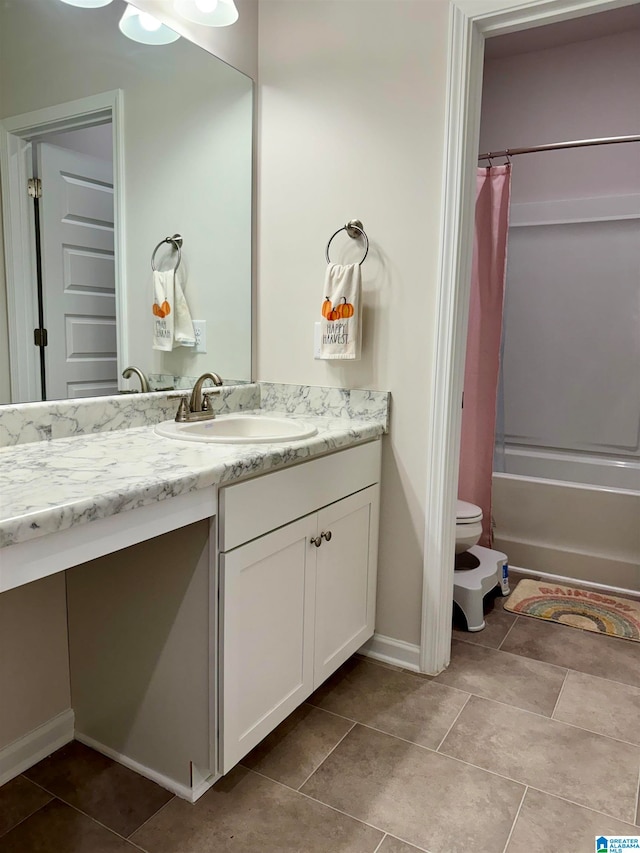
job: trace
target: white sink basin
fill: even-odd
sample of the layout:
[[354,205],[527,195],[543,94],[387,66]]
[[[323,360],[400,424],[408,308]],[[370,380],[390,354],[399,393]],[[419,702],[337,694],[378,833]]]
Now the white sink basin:
[[268,443],[301,440],[317,434],[316,428],[300,421],[275,416],[242,414],[220,415],[213,419],[188,423],[180,423],[169,421],[158,424],[154,429],[157,434],[171,439],[209,443],[231,443],[236,444],[259,443]]

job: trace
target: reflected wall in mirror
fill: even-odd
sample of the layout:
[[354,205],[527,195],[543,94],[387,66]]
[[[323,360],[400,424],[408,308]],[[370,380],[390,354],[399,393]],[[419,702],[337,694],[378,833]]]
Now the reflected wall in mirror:
[[[0,9],[0,116],[3,126],[3,210],[6,218],[9,186],[6,130],[27,126],[26,119],[51,107],[68,114],[70,102],[112,101],[113,131],[108,110],[95,109],[91,117],[76,121],[68,138],[43,136],[41,131],[69,130],[68,125],[41,126],[37,135],[19,134],[20,158],[45,170],[50,154],[109,161],[113,137],[114,247],[109,249],[108,174],[101,172],[92,180],[99,190],[98,213],[87,213],[88,184],[75,160],[56,167],[72,189],[64,197],[59,218],[66,225],[50,253],[60,268],[60,289],[44,299],[44,327],[51,329],[47,356],[57,350],[71,378],[67,380],[55,366],[49,370],[47,399],[112,393],[114,372],[122,388],[130,385],[119,378],[123,368],[132,363],[148,374],[192,377],[213,369],[227,381],[251,380],[251,298],[252,80],[183,38],[169,45],[147,46],[128,40],[117,28],[126,4],[119,0],[99,9],[83,9],[54,0],[4,0]],[[35,234],[29,235],[28,247],[15,245],[15,232],[5,220],[3,254],[9,274],[28,251],[33,275],[8,281],[0,269],[0,403],[41,399],[38,354],[32,338],[38,321],[34,258]],[[159,241],[177,232],[183,236],[180,276],[193,319],[205,323],[206,354],[184,346],[164,353],[152,349],[153,316],[151,253]],[[97,380],[77,379],[79,368],[91,360],[105,368]],[[159,251],[156,265],[165,270],[175,262],[171,252]],[[20,203],[32,224],[35,216],[25,190]],[[43,268],[42,283],[56,279],[56,273]],[[31,361],[29,395],[22,376]],[[76,300],[89,294],[93,297],[92,307]],[[115,259],[111,281],[108,272],[110,251]],[[113,342],[115,328],[119,329],[116,354]],[[80,213],[71,209],[72,202],[83,205]],[[92,126],[82,139],[82,124]],[[43,178],[43,200],[48,191]]]

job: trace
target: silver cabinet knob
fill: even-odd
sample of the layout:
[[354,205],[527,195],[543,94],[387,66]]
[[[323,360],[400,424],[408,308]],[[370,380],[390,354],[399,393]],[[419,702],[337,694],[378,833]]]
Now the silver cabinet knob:
[[310,539],[311,544],[315,545],[316,547],[320,547],[322,543],[322,536],[313,538]]
[[332,537],[332,532],[330,531],[326,531],[328,532],[322,532],[320,535],[321,540],[323,538],[328,542],[330,541]]

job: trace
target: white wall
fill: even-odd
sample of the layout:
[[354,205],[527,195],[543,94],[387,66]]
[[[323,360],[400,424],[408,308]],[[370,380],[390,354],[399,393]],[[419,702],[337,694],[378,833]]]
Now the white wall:
[[[558,141],[639,134],[640,116],[636,105],[640,65],[640,29],[628,32],[519,55],[487,60],[484,71],[480,152],[519,147],[527,147]],[[514,158],[512,203],[603,195],[629,194],[640,191],[640,156],[637,143],[623,145],[577,149],[526,155]]]
[[[258,323],[258,379],[392,390],[392,430],[384,445],[377,632],[412,643],[419,643],[426,478],[426,431],[434,328],[440,220],[448,11],[447,0],[374,2],[320,0],[312,3],[271,0],[260,5],[260,165]],[[327,240],[337,228],[351,218],[361,218],[372,245],[362,269],[364,290],[364,341],[362,361],[348,365],[313,361],[313,324],[320,312]],[[332,260],[355,260],[359,250],[345,237],[332,243]]]

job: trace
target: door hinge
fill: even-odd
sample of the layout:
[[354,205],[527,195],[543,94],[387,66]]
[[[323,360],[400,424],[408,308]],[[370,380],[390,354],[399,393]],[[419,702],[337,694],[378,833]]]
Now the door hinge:
[[46,328],[35,328],[34,331],[34,345],[38,347],[46,347],[48,344],[48,334]]
[[42,184],[41,179],[37,178],[29,178],[28,181],[28,196],[34,199],[38,199],[42,197]]

